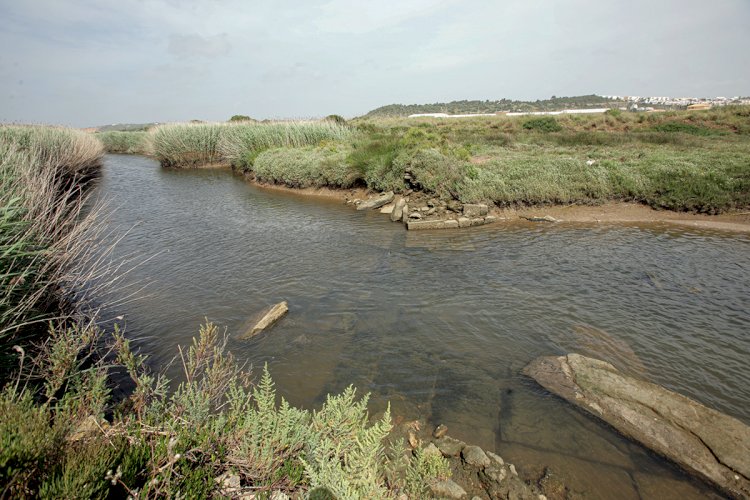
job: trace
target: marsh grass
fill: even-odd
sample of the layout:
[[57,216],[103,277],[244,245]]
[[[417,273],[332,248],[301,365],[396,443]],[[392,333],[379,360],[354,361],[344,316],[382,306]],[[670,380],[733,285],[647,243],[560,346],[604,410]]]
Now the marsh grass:
[[88,134],[68,129],[44,127],[0,127],[0,264],[3,270],[0,279],[0,351],[6,356],[12,342],[34,329],[29,327],[50,318],[69,315],[77,311],[72,297],[94,269],[86,269],[86,262],[92,250],[85,236],[95,230],[98,209],[87,206],[88,185],[99,169],[102,153],[101,144]]
[[350,140],[353,131],[344,123],[327,119],[320,121],[304,121],[257,123],[234,125],[225,129],[219,146],[222,156],[235,166],[246,170],[251,168],[257,156],[265,150],[276,148],[288,148],[310,146],[318,146],[328,143],[336,143]]
[[102,142],[104,148],[107,153],[128,154],[148,154],[150,150],[149,146],[148,133],[144,131],[107,131],[95,133],[95,137]]
[[283,184],[289,187],[299,188],[328,186],[339,188],[348,188],[363,182],[359,171],[347,163],[348,149],[330,145],[318,147],[284,148],[270,149],[260,153],[253,163],[253,171],[257,180],[264,182]]
[[220,163],[224,159],[219,150],[219,142],[223,131],[230,126],[222,123],[184,123],[180,124],[169,124],[156,127],[149,132],[149,151],[164,167],[194,167]]

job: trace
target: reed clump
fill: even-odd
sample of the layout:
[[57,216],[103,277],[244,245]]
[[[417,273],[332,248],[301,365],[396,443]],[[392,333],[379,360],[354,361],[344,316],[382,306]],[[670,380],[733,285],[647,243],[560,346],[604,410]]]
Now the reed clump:
[[344,141],[352,135],[351,129],[344,124],[329,120],[315,121],[270,122],[266,123],[249,122],[170,124],[156,127],[149,134],[150,152],[165,167],[186,167],[225,163],[246,170],[261,152],[272,148],[314,146],[330,142]]
[[0,275],[0,355],[7,356],[12,344],[33,330],[33,326],[49,318],[66,316],[76,311],[71,299],[75,291],[90,276],[85,264],[93,250],[84,237],[96,224],[97,210],[87,206],[88,185],[98,172],[102,155],[102,145],[88,134],[64,128],[14,126],[0,128],[0,256],[0,265],[4,271]]

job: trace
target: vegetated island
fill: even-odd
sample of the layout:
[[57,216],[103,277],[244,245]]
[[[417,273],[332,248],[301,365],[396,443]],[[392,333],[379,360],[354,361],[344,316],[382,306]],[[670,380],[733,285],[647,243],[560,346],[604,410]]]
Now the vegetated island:
[[[524,483],[503,459],[446,437],[439,428],[426,448],[415,433],[405,433],[413,452],[404,454],[405,445],[390,443],[393,426],[388,412],[372,422],[367,413],[367,397],[358,399],[353,388],[329,400],[315,413],[278,403],[268,371],[254,385],[225,348],[225,341],[213,324],[205,324],[192,344],[179,352],[186,378],[169,390],[169,382],[149,372],[122,332],[101,330],[84,292],[106,271],[95,267],[105,249],[91,249],[88,243],[97,230],[96,210],[86,209],[90,180],[97,175],[103,151],[151,155],[167,168],[227,165],[257,182],[297,189],[376,191],[378,201],[360,199],[360,205],[399,198],[420,210],[404,210],[406,220],[459,220],[470,211],[497,210],[626,202],[677,213],[740,214],[750,208],[750,108],[730,107],[715,110],[647,114],[612,111],[598,116],[490,117],[457,121],[364,117],[347,122],[336,115],[320,121],[259,123],[243,118],[227,123],[166,124],[135,132],[111,131],[92,134],[64,129],[37,127],[0,127],[0,164],[3,174],[2,258],[4,267],[0,332],[3,389],[0,395],[0,474],[5,495],[62,497],[235,495],[252,491],[274,497],[353,498],[488,495],[536,498],[547,490]],[[126,399],[115,402],[109,382],[112,369],[128,375],[133,387]],[[451,481],[471,477],[474,490]]]
[[703,111],[627,112],[616,109],[598,115],[519,116],[495,116],[446,120],[438,118],[362,117],[347,122],[336,116],[320,121],[263,123],[245,119],[224,123],[165,124],[146,132],[105,132],[97,134],[110,152],[148,153],[168,167],[230,166],[258,184],[333,195],[358,203],[370,193],[394,192],[396,198],[385,206],[388,211],[406,196],[406,222],[460,220],[465,204],[487,205],[491,220],[513,221],[543,219],[570,222],[666,222],[747,232],[749,223],[750,185],[748,180],[750,143],[750,107],[729,106]]

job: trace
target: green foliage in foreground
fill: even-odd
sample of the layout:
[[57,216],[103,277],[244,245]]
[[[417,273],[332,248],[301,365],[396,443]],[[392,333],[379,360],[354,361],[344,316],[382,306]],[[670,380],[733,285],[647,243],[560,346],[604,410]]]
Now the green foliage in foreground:
[[102,143],[104,148],[107,153],[125,154],[149,154],[149,148],[148,133],[144,131],[134,131],[130,132],[122,131],[97,132],[96,136]]
[[[389,411],[371,423],[367,410],[368,397],[357,398],[353,387],[336,396],[329,396],[320,410],[311,412],[293,407],[277,396],[267,367],[257,385],[250,384],[248,376],[225,351],[226,340],[210,322],[188,348],[179,352],[185,378],[174,391],[168,392],[169,380],[144,372],[144,358],[133,353],[124,337],[116,331],[114,350],[117,360],[136,384],[131,397],[117,408],[110,422],[102,418],[111,406],[106,380],[107,371],[102,361],[94,361],[92,346],[100,342],[99,332],[90,328],[54,330],[35,364],[44,378],[32,393],[33,380],[9,382],[0,393],[0,484],[11,497],[38,496],[45,498],[104,498],[110,496],[203,498],[214,495],[235,496],[250,492],[267,495],[279,490],[301,497],[308,491],[328,491],[337,499],[394,498],[403,492],[422,494],[430,480],[451,474],[444,458],[406,454],[402,444],[386,445],[392,427]],[[233,476],[239,484],[224,480]]]

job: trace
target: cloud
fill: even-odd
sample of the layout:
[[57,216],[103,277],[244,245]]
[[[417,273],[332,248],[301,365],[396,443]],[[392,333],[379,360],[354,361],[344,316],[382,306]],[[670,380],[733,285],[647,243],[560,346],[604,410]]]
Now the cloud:
[[214,58],[226,55],[230,52],[231,46],[226,33],[206,37],[196,34],[174,34],[170,35],[168,45],[168,52],[173,55],[179,58],[193,58],[197,57]]
[[434,13],[455,2],[455,0],[383,0],[376,2],[365,0],[356,1],[344,0],[332,0],[320,7],[320,16],[313,22],[322,32],[337,33],[362,34],[398,25],[412,19]]

